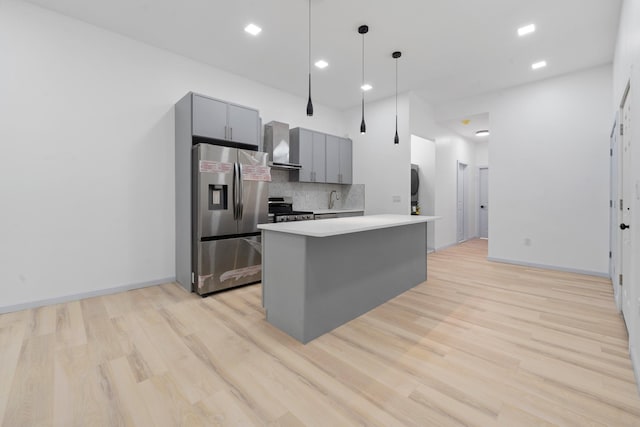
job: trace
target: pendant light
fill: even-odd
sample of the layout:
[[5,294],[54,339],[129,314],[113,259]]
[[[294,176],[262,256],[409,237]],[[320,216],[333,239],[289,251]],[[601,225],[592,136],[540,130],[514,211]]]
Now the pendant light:
[[392,56],[395,60],[396,71],[395,88],[395,98],[396,96],[395,103],[396,103],[395,108],[396,117],[395,118],[395,129],[394,144],[399,144],[398,127],[398,60],[401,56],[401,51],[396,51],[392,53]]
[[363,88],[365,83],[364,80],[364,36],[368,31],[369,29],[367,25],[363,25],[358,28],[358,33],[362,35],[362,88],[361,86],[362,94],[362,118],[360,128],[361,135],[362,134],[366,133],[366,126],[364,116],[364,90]]
[[309,54],[308,61],[308,101],[306,110],[307,116],[313,116],[313,106],[311,98],[311,0],[309,0],[308,5],[308,56]]

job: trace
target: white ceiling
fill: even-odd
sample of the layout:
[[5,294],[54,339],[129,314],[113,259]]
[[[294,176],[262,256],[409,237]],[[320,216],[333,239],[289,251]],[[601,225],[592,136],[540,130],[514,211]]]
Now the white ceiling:
[[[395,88],[395,65],[390,53],[399,49],[404,53],[399,62],[399,92],[413,90],[426,100],[435,104],[612,62],[621,0],[312,0],[312,59],[325,58],[331,65],[324,70],[312,69],[313,101],[342,110],[359,104],[361,72],[361,37],[357,32],[358,25],[367,24],[371,28],[366,37],[366,78],[375,88],[366,94],[368,101],[393,95]],[[30,0],[30,2],[115,32],[214,66],[297,95],[307,97],[307,0]],[[537,32],[524,38],[517,37],[516,28],[529,23],[536,23]],[[262,32],[257,38],[247,34],[242,30],[250,21],[262,27]],[[534,72],[530,68],[531,63],[542,59],[548,62],[548,67]]]
[[464,117],[460,119],[451,120],[442,122],[442,125],[464,137],[472,141],[488,141],[491,136],[477,136],[476,132],[480,130],[490,130],[490,117],[489,113],[482,113]]

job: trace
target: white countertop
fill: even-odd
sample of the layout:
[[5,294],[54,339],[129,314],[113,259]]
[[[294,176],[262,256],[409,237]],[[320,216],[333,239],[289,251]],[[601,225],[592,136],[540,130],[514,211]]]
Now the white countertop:
[[[314,209],[313,212],[315,214],[329,214],[334,213],[338,214],[347,213],[364,212],[364,209]],[[304,210],[306,209],[301,209]]]
[[432,222],[442,218],[437,216],[423,216],[401,215],[385,214],[383,215],[372,215],[340,218],[336,218],[328,220],[314,221],[313,220],[276,223],[272,224],[259,224],[258,228],[264,230],[314,237],[326,237],[400,226],[421,223]]

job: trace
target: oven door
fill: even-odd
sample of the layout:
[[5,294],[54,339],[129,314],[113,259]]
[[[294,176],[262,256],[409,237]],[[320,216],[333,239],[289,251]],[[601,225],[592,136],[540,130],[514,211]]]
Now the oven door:
[[199,242],[199,254],[197,265],[195,291],[201,295],[225,289],[261,281],[261,235],[247,237],[224,239]]

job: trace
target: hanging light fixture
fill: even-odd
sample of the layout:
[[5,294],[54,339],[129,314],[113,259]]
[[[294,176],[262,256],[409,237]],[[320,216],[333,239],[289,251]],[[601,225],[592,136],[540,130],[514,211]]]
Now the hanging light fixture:
[[364,116],[364,96],[365,88],[364,90],[365,85],[364,76],[364,36],[368,31],[369,29],[367,25],[363,25],[358,28],[358,33],[362,35],[362,87],[361,85],[362,93],[362,118],[360,127],[360,131],[362,134],[366,133],[366,126]]
[[311,0],[309,0],[308,5],[308,55],[309,55],[308,60],[308,101],[306,110],[307,116],[313,116],[313,106],[311,98]]
[[402,53],[399,51],[392,52],[392,56],[395,60],[396,71],[395,88],[395,111],[396,115],[395,120],[395,129],[394,144],[399,144],[398,127],[398,58],[400,58]]

